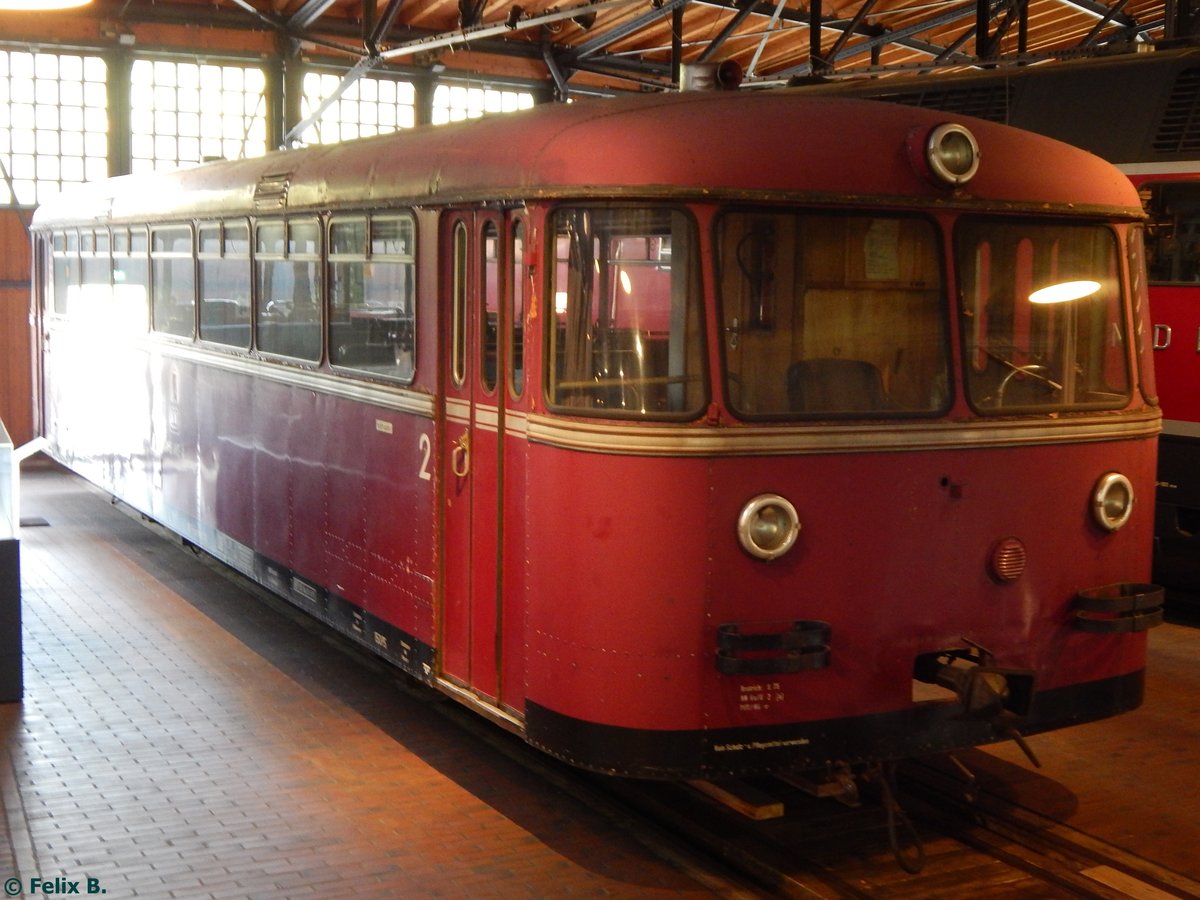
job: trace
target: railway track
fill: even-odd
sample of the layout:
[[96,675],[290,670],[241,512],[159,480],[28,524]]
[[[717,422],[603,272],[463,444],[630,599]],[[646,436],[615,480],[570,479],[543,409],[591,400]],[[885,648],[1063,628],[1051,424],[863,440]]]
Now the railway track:
[[761,885],[765,894],[794,897],[853,898],[960,898],[965,894],[1014,898],[1087,898],[1159,900],[1200,896],[1200,883],[1010,802],[970,781],[946,758],[907,763],[899,768],[897,796],[905,815],[897,816],[890,829],[882,796],[867,796],[859,807],[850,808],[829,799],[818,799],[785,782],[766,778],[752,786],[783,804],[782,816],[758,821],[725,808],[702,793],[684,786],[618,782],[616,791],[624,802]]
[[[885,795],[878,782],[866,785],[860,804],[849,806],[794,782],[772,777],[736,784],[735,793],[750,797],[739,811],[696,784],[634,780],[587,774],[558,762],[430,690],[394,678],[401,692],[426,702],[465,731],[623,827],[626,833],[691,875],[715,895],[740,900],[747,897],[961,899],[964,894],[1008,900],[1066,898],[1165,900],[1200,897],[1200,883],[1012,802],[971,778],[969,771],[948,756],[909,761],[897,767],[895,795],[901,811],[889,827]],[[393,671],[336,635],[328,639],[383,675]],[[300,616],[279,600],[276,607],[289,616]]]
[[[869,786],[859,806],[848,806],[779,778],[738,783],[739,794],[756,794],[738,812],[695,785],[639,781],[589,775],[559,763],[427,688],[414,686],[394,670],[340,636],[318,629],[311,619],[215,561],[213,566],[280,614],[320,634],[329,643],[395,683],[400,692],[429,704],[465,731],[539,775],[550,786],[565,792],[622,825],[627,833],[689,873],[715,895],[728,897],[775,896],[818,898],[917,898],[959,900],[964,894],[1010,898],[1138,898],[1142,900],[1200,897],[1198,882],[1004,799],[947,757],[905,762],[898,768],[896,794],[902,811],[889,827],[883,793]],[[898,860],[919,871],[908,873]]]
[[911,763],[903,770],[909,796],[922,819],[950,831],[965,844],[1067,889],[1071,896],[1160,898],[1200,896],[1199,882],[1003,798],[981,786],[948,758]]

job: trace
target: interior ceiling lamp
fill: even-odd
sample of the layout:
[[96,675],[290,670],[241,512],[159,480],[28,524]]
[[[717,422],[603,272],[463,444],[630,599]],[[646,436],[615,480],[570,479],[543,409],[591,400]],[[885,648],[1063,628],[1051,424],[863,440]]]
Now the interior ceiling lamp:
[[1035,291],[1029,295],[1030,302],[1037,304],[1053,304],[1067,302],[1088,297],[1100,291],[1101,283],[1090,280],[1077,280],[1053,284]]
[[0,0],[0,11],[42,11],[68,9],[89,5],[93,0]]

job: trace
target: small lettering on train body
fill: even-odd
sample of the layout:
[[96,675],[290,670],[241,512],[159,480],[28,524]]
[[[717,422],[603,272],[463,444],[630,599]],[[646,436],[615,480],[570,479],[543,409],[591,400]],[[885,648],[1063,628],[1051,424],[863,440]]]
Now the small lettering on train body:
[[739,689],[739,712],[760,712],[770,710],[773,704],[783,702],[785,698],[785,694],[779,681],[749,685],[742,685]]
[[806,746],[812,742],[807,738],[796,738],[767,741],[752,741],[741,743],[714,744],[712,749],[716,752],[738,752],[750,750],[764,750]]

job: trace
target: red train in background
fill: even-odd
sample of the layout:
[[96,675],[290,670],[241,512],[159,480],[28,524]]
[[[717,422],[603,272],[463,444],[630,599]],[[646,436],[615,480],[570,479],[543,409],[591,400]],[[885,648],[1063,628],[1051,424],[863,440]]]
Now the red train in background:
[[863,765],[1007,739],[1117,714],[1141,703],[1147,629],[1161,620],[1160,592],[1149,582],[1158,408],[1152,376],[1140,200],[1126,178],[1096,156],[1014,128],[901,106],[780,91],[646,96],[542,108],[493,119],[84,186],[39,209],[34,219],[43,429],[56,459],[402,668],[564,760],[597,771],[652,778],[695,778]]
[[865,97],[966,114],[1027,129],[1082,147],[1117,165],[1138,188],[1147,216],[1146,235],[1152,334],[1158,388],[1164,416],[1158,473],[1154,579],[1171,589],[1172,602],[1196,602],[1200,595],[1200,47],[1180,47],[960,75],[840,83],[815,88],[816,92]]

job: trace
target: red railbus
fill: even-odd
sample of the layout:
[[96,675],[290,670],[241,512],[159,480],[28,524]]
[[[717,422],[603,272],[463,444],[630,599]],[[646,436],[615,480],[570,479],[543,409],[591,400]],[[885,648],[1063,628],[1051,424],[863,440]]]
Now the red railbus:
[[1093,155],[1014,129],[901,106],[776,92],[647,96],[540,108],[506,117],[88,185],[38,209],[34,224],[44,434],[56,459],[393,663],[561,759],[597,771],[664,779],[862,765],[1006,739],[1118,714],[1141,703],[1147,629],[1161,620],[1160,592],[1149,583],[1155,453],[1161,419],[1151,375],[1140,203],[1128,179]]
[[1154,578],[1171,589],[1172,602],[1193,602],[1200,593],[1200,48],[1184,47],[958,75],[840,83],[816,87],[815,92],[866,97],[966,114],[1027,129],[1082,147],[1117,165],[1137,187],[1147,215],[1146,236],[1152,335],[1158,389],[1164,417],[1158,472]]

